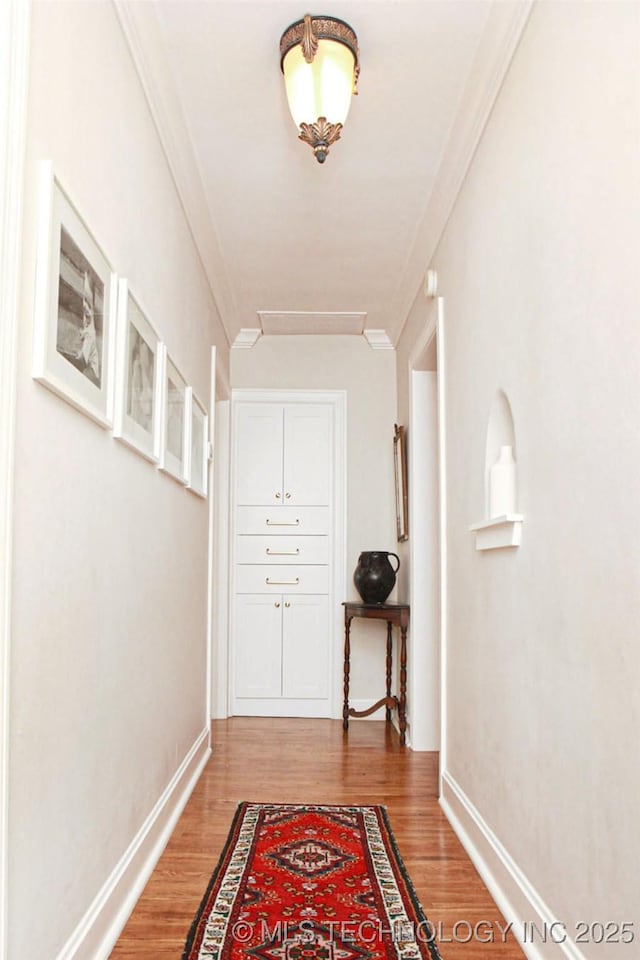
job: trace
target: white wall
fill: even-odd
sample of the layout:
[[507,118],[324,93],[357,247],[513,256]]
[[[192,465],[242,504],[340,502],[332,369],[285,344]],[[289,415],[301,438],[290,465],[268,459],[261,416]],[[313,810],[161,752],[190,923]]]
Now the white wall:
[[[367,550],[396,550],[393,460],[393,429],[396,401],[395,355],[392,351],[372,350],[362,337],[274,336],[262,337],[252,349],[232,349],[231,354],[231,381],[234,388],[296,389],[344,389],[347,393],[347,581],[344,599],[360,599],[352,580],[360,552]],[[380,624],[354,621],[352,631],[351,682],[350,699],[373,702],[385,693],[384,629]],[[382,710],[375,718],[385,718]]]
[[410,532],[406,565],[410,574],[411,627],[408,649],[409,675],[409,701],[408,706],[411,728],[412,749],[438,751],[440,746],[440,616],[439,487],[437,383],[437,372],[417,369],[411,373],[411,416],[408,437],[409,462],[410,516],[409,522]]
[[230,509],[230,457],[231,405],[229,400],[218,400],[216,405],[214,468],[216,497],[214,527],[214,595],[216,604],[212,646],[213,666],[211,678],[211,718],[219,719],[228,717],[228,642],[229,620],[228,600]]
[[0,6],[0,461],[0,958],[6,958],[6,932],[8,889],[8,798],[9,660],[11,625],[11,567],[12,557],[16,364],[20,290],[19,266],[21,258],[20,245],[15,242],[21,231],[23,183],[30,9],[16,0],[9,0]]
[[[640,259],[639,7],[634,3],[536,3],[434,261],[445,303],[447,455],[448,647],[445,796],[472,838],[487,841],[482,855],[509,904],[518,901],[517,867],[532,913],[515,919],[558,918],[575,937],[577,921],[636,921],[640,892],[640,834],[637,828],[640,769],[635,761],[640,730],[640,621],[638,385],[640,381]],[[490,407],[499,388],[508,393],[515,421],[521,508],[525,518],[521,548],[477,553],[469,525],[483,518],[485,440]],[[421,330],[416,310],[398,347],[400,409],[407,402],[406,360]],[[590,943],[572,957],[630,957],[637,948]],[[548,944],[540,955],[558,956],[558,949]],[[498,853],[509,870],[498,878]]]
[[225,345],[220,324],[112,4],[36,2],[33,11],[17,405],[11,695],[9,956],[33,960],[57,956],[136,835],[198,737],[206,730],[207,506],[30,378],[38,164],[46,156],[115,267],[124,276],[166,342],[175,360],[200,397],[209,398],[209,344]]

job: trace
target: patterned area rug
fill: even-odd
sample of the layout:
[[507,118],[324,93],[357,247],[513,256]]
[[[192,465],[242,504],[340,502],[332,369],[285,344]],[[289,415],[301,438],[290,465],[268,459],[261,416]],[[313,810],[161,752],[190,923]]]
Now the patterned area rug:
[[314,806],[244,803],[239,806],[223,853],[187,939],[183,960],[440,960],[434,929],[424,915],[398,853],[384,809],[379,806]]

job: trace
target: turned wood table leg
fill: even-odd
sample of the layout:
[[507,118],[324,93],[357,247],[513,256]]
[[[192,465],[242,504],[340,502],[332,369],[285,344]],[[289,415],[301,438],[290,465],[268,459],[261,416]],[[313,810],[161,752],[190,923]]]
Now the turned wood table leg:
[[406,743],[406,687],[407,673],[406,666],[407,662],[406,647],[407,626],[401,626],[400,674],[400,689],[399,712],[400,743],[404,747]]
[[343,730],[347,732],[349,721],[349,687],[350,665],[350,618],[345,617],[345,632],[344,655],[344,693],[343,716]]
[[[386,653],[386,697],[391,699],[392,667],[392,623],[388,621],[387,626]],[[387,704],[386,711],[386,722],[391,722],[391,709]]]
[[[376,604],[344,602],[345,619],[343,729],[346,734],[348,730],[350,717],[361,718],[367,717],[384,707],[386,723],[391,723],[394,709],[398,711],[398,722],[401,746],[405,747],[407,736],[406,702],[407,674],[407,637],[410,609],[408,604]],[[385,695],[365,709],[359,710],[349,706],[350,659],[350,632],[351,622],[354,617],[360,617],[368,620],[385,621],[387,625],[386,640],[386,686]],[[400,637],[398,643],[399,660],[398,671],[398,695],[392,695],[393,673],[393,626],[400,628]]]

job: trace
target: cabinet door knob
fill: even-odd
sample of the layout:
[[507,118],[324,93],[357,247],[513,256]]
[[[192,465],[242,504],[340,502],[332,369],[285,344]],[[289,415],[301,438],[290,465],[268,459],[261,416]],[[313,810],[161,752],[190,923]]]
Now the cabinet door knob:
[[285,495],[286,500],[287,499],[291,499],[291,495],[288,491]]
[[284,608],[289,608],[291,606],[290,602],[285,602],[284,606],[286,607]]
[[279,602],[275,602],[274,605],[275,608],[279,608],[280,607],[280,603]]
[[274,494],[276,499],[280,499],[281,498],[281,494],[282,493],[278,492]]

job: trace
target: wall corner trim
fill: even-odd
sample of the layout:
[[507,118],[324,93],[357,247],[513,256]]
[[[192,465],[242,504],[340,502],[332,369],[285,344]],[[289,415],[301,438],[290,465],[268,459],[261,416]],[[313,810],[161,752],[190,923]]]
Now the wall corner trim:
[[386,330],[382,329],[364,329],[363,335],[372,349],[394,350],[395,348]]
[[210,728],[208,723],[200,733],[180,766],[161,795],[147,818],[55,960],[84,960],[89,957],[101,960],[108,957],[166,845],[177,822],[211,754],[210,741]]
[[251,349],[262,335],[262,332],[260,328],[241,328],[237,334],[232,344],[232,349]]
[[[521,869],[508,852],[461,787],[448,771],[444,770],[441,779],[441,793],[440,804],[452,827],[506,920],[529,960],[587,960],[571,936],[572,931],[554,915]],[[544,943],[531,936],[533,923],[540,930],[552,931]],[[563,932],[562,941],[553,937],[553,930]]]

